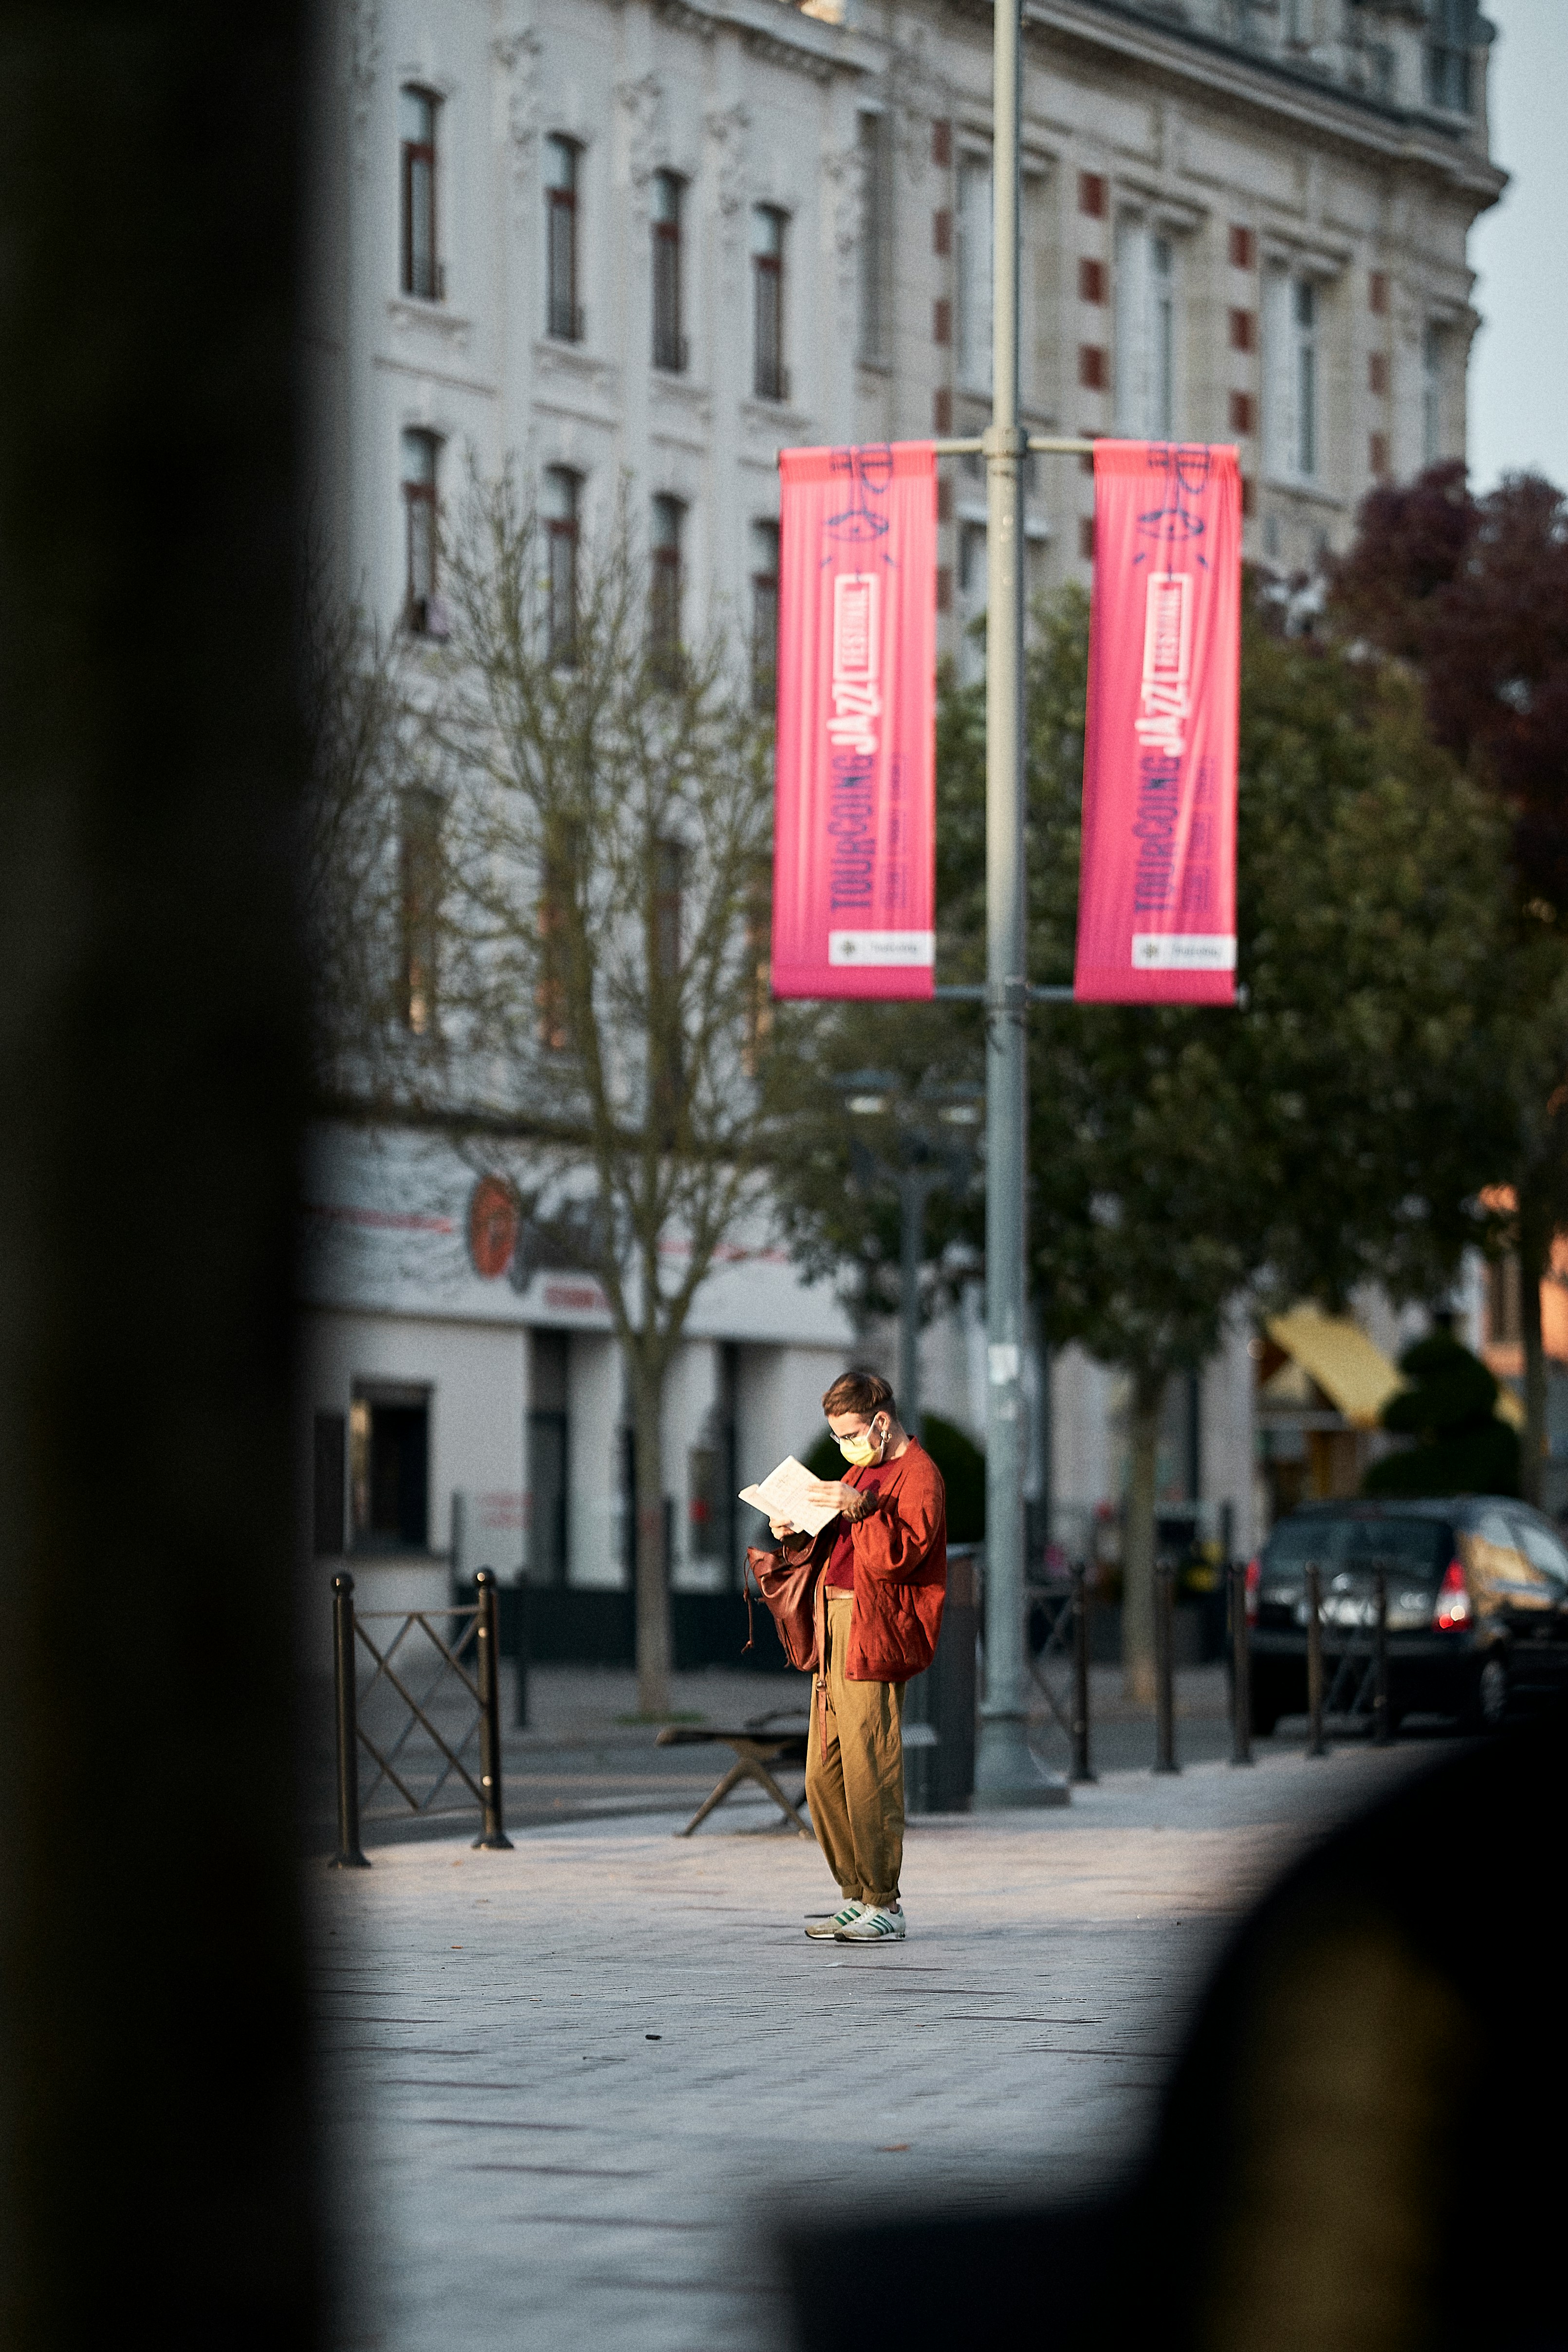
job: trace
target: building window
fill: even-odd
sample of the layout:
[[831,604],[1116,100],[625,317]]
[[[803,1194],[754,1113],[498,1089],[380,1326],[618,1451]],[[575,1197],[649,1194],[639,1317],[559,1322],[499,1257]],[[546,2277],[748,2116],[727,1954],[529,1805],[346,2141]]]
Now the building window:
[[438,468],[440,446],[438,436],[422,428],[404,431],[402,483],[405,515],[405,625],[413,633],[442,639],[448,633],[445,607],[438,594]]
[[862,114],[859,119],[859,142],[862,170],[863,209],[859,287],[859,356],[874,365],[887,362],[891,341],[891,251],[893,201],[891,120],[885,114]]
[[672,172],[661,171],[654,174],[652,240],[653,303],[653,365],[671,373],[684,373],[688,364],[688,348],[683,326],[682,247],[684,182]]
[[790,398],[788,374],[784,361],[784,253],[786,215],[773,206],[761,205],[752,208],[752,247],[753,287],[754,354],[753,388],[757,398],[782,402]]
[[1436,462],[1442,451],[1442,402],[1445,338],[1443,329],[1429,322],[1425,328],[1422,345],[1422,440],[1424,463],[1428,466]]
[[993,215],[992,172],[990,160],[972,156],[961,159],[957,173],[956,244],[957,371],[960,388],[981,397],[989,397],[992,384]]
[[428,300],[440,299],[444,292],[437,240],[437,123],[440,101],[431,92],[407,85],[400,92],[401,169],[401,278],[403,293]]
[[542,853],[536,918],[539,942],[535,999],[538,1041],[547,1053],[563,1053],[570,1045],[571,919],[579,860],[579,846],[574,829],[568,824],[556,823],[547,829]]
[[574,141],[553,135],[545,141],[547,264],[547,333],[553,339],[577,342],[584,338],[584,313],[579,299],[578,201],[581,152]]
[[313,1476],[313,1555],[317,1558],[338,1558],[345,1552],[346,1421],[342,1412],[317,1412],[314,1417]]
[[775,698],[779,603],[779,525],[771,520],[758,520],[751,524],[751,661],[753,706],[762,712],[772,709]]
[[543,479],[543,521],[546,547],[549,650],[552,661],[568,667],[575,662],[579,609],[578,556],[579,552],[581,477],[568,467],[546,467]]
[[1080,172],[1079,175],[1079,210],[1087,217],[1104,218],[1107,208],[1107,181],[1101,174]]
[[1317,478],[1320,462],[1320,292],[1313,280],[1275,272],[1267,288],[1268,299],[1265,400],[1265,430],[1269,469],[1282,478],[1310,483]]
[[404,794],[400,815],[399,860],[400,903],[399,1013],[405,1027],[416,1035],[429,1035],[436,1024],[440,919],[443,886],[441,830],[442,804],[438,795],[426,788],[416,788]]
[[679,666],[682,636],[682,542],[686,511],[681,500],[662,494],[652,500],[650,570],[649,649],[656,673],[672,683]]
[[1116,411],[1118,431],[1133,437],[1167,440],[1175,436],[1175,261],[1172,240],[1142,222],[1127,218],[1119,224],[1117,238],[1117,319]]
[[350,1486],[353,1548],[363,1551],[425,1550],[428,1543],[429,1391],[425,1388],[356,1383],[350,1416]]
[[1471,54],[1479,37],[1476,0],[1427,0],[1429,27],[1426,46],[1426,78],[1427,104],[1450,111],[1469,113],[1471,103]]

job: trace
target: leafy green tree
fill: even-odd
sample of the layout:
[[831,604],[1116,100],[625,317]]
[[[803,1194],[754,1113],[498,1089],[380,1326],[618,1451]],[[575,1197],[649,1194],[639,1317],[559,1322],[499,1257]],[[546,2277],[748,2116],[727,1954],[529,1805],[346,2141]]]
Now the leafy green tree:
[[[1125,1668],[1135,1694],[1151,1687],[1156,1440],[1167,1382],[1213,1355],[1233,1302],[1316,1296],[1333,1305],[1368,1278],[1401,1296],[1432,1296],[1478,1228],[1471,1202],[1488,1165],[1483,1129],[1498,1085],[1488,1020],[1503,845],[1485,798],[1429,740],[1411,683],[1393,667],[1281,631],[1266,604],[1248,597],[1244,638],[1237,898],[1242,1009],[1097,1006],[1044,1009],[1031,1015],[1031,1270],[1052,1343],[1078,1342],[1129,1377],[1131,1475],[1126,1527]],[[1086,600],[1068,591],[1043,613],[1027,678],[1031,978],[1069,977],[1076,920],[1087,631]],[[984,733],[977,690],[968,688],[944,719],[942,795],[948,892],[941,913],[950,972],[981,932]]]
[[1405,1349],[1399,1361],[1408,1385],[1390,1397],[1380,1416],[1383,1427],[1392,1433],[1412,1437],[1416,1443],[1372,1465],[1363,1480],[1363,1492],[1373,1496],[1426,1496],[1469,1493],[1515,1496],[1519,1490],[1520,1446],[1515,1431],[1495,1414],[1500,1384],[1486,1366],[1447,1331],[1436,1330]]
[[1568,1228],[1568,497],[1537,475],[1512,476],[1481,498],[1468,490],[1463,462],[1451,460],[1406,484],[1381,486],[1362,505],[1354,546],[1331,572],[1332,607],[1342,625],[1412,667],[1420,682],[1431,732],[1497,804],[1509,828],[1508,919],[1499,934],[1493,972],[1498,1049],[1506,1066],[1508,1114],[1493,1128],[1494,1246],[1517,1251],[1521,1265],[1526,1427],[1521,1468],[1525,1494],[1536,1501],[1546,1444],[1546,1377],[1539,1286],[1549,1268],[1554,1236]]

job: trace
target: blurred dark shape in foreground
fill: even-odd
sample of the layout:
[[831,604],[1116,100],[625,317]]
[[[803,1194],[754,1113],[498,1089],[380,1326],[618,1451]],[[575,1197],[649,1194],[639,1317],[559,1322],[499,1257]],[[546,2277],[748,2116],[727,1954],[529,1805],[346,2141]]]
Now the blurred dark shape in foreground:
[[0,9],[7,131],[1,152],[0,554],[5,587],[0,657],[0,2345],[31,2352],[120,2344],[308,2349],[319,2340],[318,2263],[293,1774],[289,1414],[294,1164],[303,1070],[293,847],[303,764],[295,671],[298,163],[303,88],[303,12],[123,0],[123,5]]
[[1165,2099],[1153,2151],[1121,2199],[952,2222],[934,2213],[799,2240],[788,2249],[801,2352],[824,2352],[840,2339],[847,2313],[886,2315],[902,2352],[988,2337],[1076,2352],[1157,2342],[1175,2352],[1551,2352],[1568,2344],[1568,2276],[1560,2237],[1568,2192],[1563,2132],[1568,2042],[1560,2027],[1562,1807],[1568,1744],[1557,1725],[1469,1751],[1382,1804],[1300,1864],[1247,1920],[1214,1978]]

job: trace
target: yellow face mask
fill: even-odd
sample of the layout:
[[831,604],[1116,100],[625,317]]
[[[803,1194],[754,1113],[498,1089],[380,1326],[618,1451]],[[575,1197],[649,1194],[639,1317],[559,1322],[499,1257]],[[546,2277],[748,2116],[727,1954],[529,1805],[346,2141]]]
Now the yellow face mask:
[[886,1443],[885,1433],[880,1441],[874,1439],[875,1417],[865,1432],[857,1436],[837,1441],[841,1454],[851,1466],[868,1466],[877,1461]]

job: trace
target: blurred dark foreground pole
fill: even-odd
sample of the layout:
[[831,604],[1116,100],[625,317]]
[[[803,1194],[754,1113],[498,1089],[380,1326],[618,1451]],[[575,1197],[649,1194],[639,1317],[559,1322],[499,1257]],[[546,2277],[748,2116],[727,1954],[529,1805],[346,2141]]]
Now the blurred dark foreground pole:
[[121,2343],[308,2348],[320,2339],[300,1913],[292,1805],[289,1431],[291,1183],[303,1062],[290,835],[301,770],[289,605],[297,535],[294,316],[303,17],[299,6],[0,4],[0,2342],[11,2352]]

